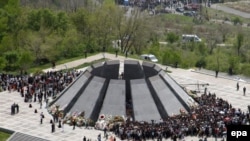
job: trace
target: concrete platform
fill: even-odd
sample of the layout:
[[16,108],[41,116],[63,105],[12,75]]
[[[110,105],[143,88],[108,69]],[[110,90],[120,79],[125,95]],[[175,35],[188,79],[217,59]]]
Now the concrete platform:
[[[24,103],[24,101],[20,94],[16,92],[11,92],[5,91],[0,93],[0,127],[4,128],[25,134],[49,140],[54,141],[81,141],[84,135],[85,136],[93,141],[97,140],[97,135],[104,132],[98,130],[90,129],[86,129],[77,127],[74,131],[71,126],[65,124],[63,133],[61,128],[56,128],[55,133],[51,133],[51,127],[49,122],[52,117],[48,114],[44,102],[41,110],[39,103],[32,103],[33,107],[31,108],[28,107],[29,103]],[[233,107],[240,108],[244,111],[247,111],[247,107],[250,103],[250,86],[249,81],[239,81],[240,85],[240,90],[236,92],[236,84],[238,80],[233,77],[227,76],[222,76],[219,72],[219,77],[215,78],[211,73],[204,72],[205,73],[199,73],[199,71],[187,70],[177,68],[177,69],[169,67],[167,69],[173,73],[168,73],[174,80],[187,89],[193,90],[197,90],[198,94],[199,95],[204,92],[205,87],[207,87],[207,91],[212,93],[216,93],[217,97],[220,97],[227,100]],[[65,69],[66,64],[68,68],[77,66],[85,62],[91,62],[91,61],[100,59],[104,56],[102,54],[98,54],[93,56],[83,59],[78,60],[68,63],[56,66],[56,70]],[[15,115],[10,115],[11,106],[14,102],[19,104],[20,108],[20,112]],[[105,57],[112,60],[118,60],[123,61],[127,59],[122,56],[116,58],[114,54],[105,53]],[[40,112],[44,112],[45,116],[44,122],[41,126],[40,121]],[[196,141],[200,138],[194,137],[185,137],[186,141]],[[244,85],[246,88],[246,96],[243,96],[243,92],[242,89]],[[38,109],[38,113],[34,114],[34,109]],[[214,141],[214,138],[209,138],[208,141]],[[159,65],[163,70],[166,66]],[[210,84],[207,86],[201,84]],[[203,72],[201,69],[200,72]]]

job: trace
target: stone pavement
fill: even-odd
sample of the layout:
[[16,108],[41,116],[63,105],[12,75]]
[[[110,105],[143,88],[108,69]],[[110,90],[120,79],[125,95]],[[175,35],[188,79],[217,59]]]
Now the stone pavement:
[[[91,129],[86,129],[77,127],[74,131],[73,127],[65,124],[63,132],[61,128],[56,128],[55,133],[51,133],[51,126],[49,122],[52,117],[48,113],[45,107],[45,102],[41,110],[39,103],[32,102],[33,107],[29,108],[29,103],[24,103],[23,99],[18,92],[10,92],[6,91],[0,93],[0,127],[11,130],[46,139],[53,141],[80,141],[85,136],[93,141],[97,140],[97,135],[101,133],[103,135],[102,131]],[[172,76],[174,80],[187,89],[194,90],[198,90],[198,95],[204,92],[205,87],[207,87],[207,91],[212,93],[216,93],[217,96],[227,100],[236,108],[241,108],[243,111],[247,111],[247,106],[250,105],[250,84],[245,81],[239,81],[240,85],[240,90],[236,92],[236,84],[238,80],[232,77],[228,76],[222,76],[219,72],[219,77],[217,78],[211,73],[209,73],[204,70],[187,70],[176,68],[167,67],[170,72],[171,70],[170,76]],[[69,68],[75,67],[86,62],[89,62],[103,58],[103,54],[98,54],[93,56],[60,65],[56,65],[56,70],[65,69],[65,65]],[[15,103],[19,104],[20,109],[18,114],[14,115],[10,115],[11,105]],[[117,58],[112,54],[105,53],[105,57],[112,60],[116,60],[118,59],[122,62],[127,58],[120,56]],[[42,111],[45,115],[44,123],[40,125],[40,114]],[[189,141],[193,140],[194,141],[199,139],[196,137],[186,137],[185,140]],[[242,89],[244,85],[247,90],[246,96],[243,96],[243,92]],[[164,69],[166,69],[166,66],[158,65]],[[38,109],[38,113],[34,113],[34,109]],[[209,137],[209,141],[216,140]],[[53,69],[47,69],[46,72]],[[210,84],[207,86],[201,84],[203,84]]]

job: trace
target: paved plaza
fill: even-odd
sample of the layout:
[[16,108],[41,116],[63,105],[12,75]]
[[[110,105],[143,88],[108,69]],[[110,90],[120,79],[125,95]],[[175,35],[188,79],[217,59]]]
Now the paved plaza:
[[[82,141],[83,136],[93,141],[97,140],[97,135],[101,133],[103,136],[103,131],[96,130],[92,129],[84,129],[84,127],[80,128],[78,127],[73,131],[73,127],[65,124],[63,129],[56,127],[55,133],[51,133],[51,126],[50,121],[53,117],[47,113],[45,101],[41,109],[40,108],[40,104],[32,102],[32,108],[29,108],[29,103],[25,103],[21,95],[17,92],[11,92],[5,91],[0,93],[0,127],[33,136],[42,138],[47,140],[56,141]],[[250,85],[248,79],[240,79],[235,76],[228,76],[220,72],[216,79],[213,71],[202,70],[192,70],[194,69],[187,70],[176,68],[167,67],[170,72],[171,71],[170,75],[179,84],[187,89],[192,90],[196,90],[198,93],[198,95],[204,92],[205,87],[207,88],[207,92],[215,93],[219,97],[224,99],[231,103],[234,108],[240,108],[247,113],[247,106],[250,105]],[[68,63],[56,66],[56,70],[75,67],[86,62],[89,62],[103,58],[103,54],[97,54],[89,57]],[[115,55],[111,54],[105,53],[105,58],[112,60],[119,60],[122,62],[126,59],[132,59],[120,56],[116,58]],[[16,102],[19,106],[19,113],[11,116],[11,105]],[[40,124],[40,114],[42,111],[45,115],[43,124]],[[186,137],[185,140],[192,141],[198,140],[198,138]],[[239,91],[236,91],[236,83],[239,82],[240,86]],[[243,96],[243,86],[247,87],[246,88],[246,96]],[[162,69],[166,69],[166,66],[159,65]],[[34,113],[34,109],[38,109],[38,113]],[[211,138],[207,140],[215,140]],[[52,69],[47,69],[46,72]]]

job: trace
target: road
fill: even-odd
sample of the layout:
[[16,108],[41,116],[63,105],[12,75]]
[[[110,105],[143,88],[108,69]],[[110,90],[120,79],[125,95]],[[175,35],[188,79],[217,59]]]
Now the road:
[[227,13],[233,14],[239,16],[243,17],[244,18],[250,18],[250,13],[243,12],[229,7],[223,6],[220,4],[213,4],[212,3],[211,8],[223,11]]

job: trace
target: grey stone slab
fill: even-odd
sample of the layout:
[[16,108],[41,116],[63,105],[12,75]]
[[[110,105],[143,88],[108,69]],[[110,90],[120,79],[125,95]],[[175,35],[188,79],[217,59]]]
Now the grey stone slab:
[[147,85],[145,79],[136,79],[130,81],[131,87],[131,92],[133,105],[134,117],[136,121],[144,121],[151,122],[151,120],[157,120],[157,121],[161,119],[161,117],[154,101]]
[[153,68],[155,65],[155,64],[150,62],[144,61],[142,62],[142,66],[145,66]]
[[13,134],[7,141],[49,141],[49,140],[33,136],[22,133],[17,132]]
[[108,86],[105,98],[103,104],[100,114],[109,115],[118,115],[122,116],[123,114],[125,117],[126,112],[125,101],[126,92],[125,87],[125,81],[123,80],[117,80],[111,79]]
[[139,61],[135,60],[124,60],[124,64],[127,65],[128,64],[133,65],[135,65],[139,64]]
[[106,64],[109,65],[115,65],[120,63],[120,61],[118,60],[109,60],[111,61],[106,61]]
[[[162,70],[160,73],[160,74],[167,83],[172,87],[173,91],[175,91],[182,100],[184,102],[181,104],[187,104],[185,105],[189,106],[190,101],[192,98],[186,93],[187,92],[182,89],[184,88],[181,88],[179,84],[166,73]],[[186,106],[184,105],[182,105],[186,108],[183,110],[188,110]]]
[[125,60],[124,63],[124,79],[126,80],[135,79],[139,79],[144,78],[144,73],[142,68],[139,62],[140,61],[129,60]]
[[118,60],[113,60],[115,61],[107,61],[105,65],[102,67],[104,68],[102,73],[104,74],[100,75],[101,76],[102,76],[107,79],[118,79],[119,73],[119,67],[120,65]]
[[90,72],[93,70],[92,66],[89,66],[86,70]]
[[154,68],[155,71],[160,72],[162,70],[161,67],[160,67],[157,65],[155,65]]
[[158,76],[150,77],[149,79],[156,93],[164,107],[164,108],[168,114],[170,116],[174,114],[180,114],[180,109],[185,109],[181,103],[178,99],[173,92],[159,76],[157,75]]
[[85,118],[90,118],[91,115],[93,111],[100,94],[102,88],[104,83],[105,79],[100,77],[94,76],[93,78],[83,92],[76,102],[72,108],[71,107],[70,113],[75,113],[85,112]]
[[96,63],[91,66],[95,69],[96,68],[102,67],[103,66],[105,62],[98,62],[100,63]]
[[86,71],[80,76],[79,76],[80,78],[76,80],[76,82],[64,93],[63,94],[55,103],[60,106],[61,109],[64,109],[67,105],[67,104],[71,102],[71,101],[78,92],[80,89],[85,83],[91,75],[88,71]]

